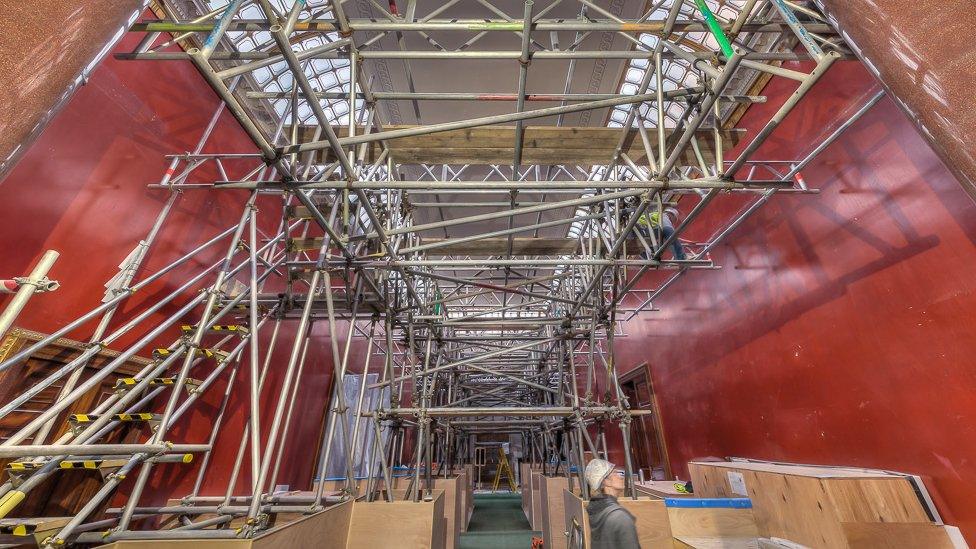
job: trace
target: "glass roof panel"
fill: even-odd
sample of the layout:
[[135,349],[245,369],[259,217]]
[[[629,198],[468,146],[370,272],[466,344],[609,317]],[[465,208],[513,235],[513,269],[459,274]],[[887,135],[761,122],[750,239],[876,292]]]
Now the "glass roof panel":
[[[349,92],[348,81],[350,75],[348,59],[324,59],[318,58],[302,62],[303,69],[313,88],[320,92]],[[263,92],[290,92],[294,84],[294,78],[284,62],[254,70],[251,74]],[[275,43],[270,32],[249,33],[229,31],[225,34],[238,51],[261,51],[273,48]],[[346,124],[348,120],[349,105],[347,100],[342,98],[325,98],[321,103],[330,122],[334,124]],[[338,33],[331,33],[310,35],[291,43],[296,52],[302,51],[338,40]],[[311,17],[324,18],[332,17],[328,0],[307,0],[306,7],[301,10],[300,20]],[[235,17],[239,19],[264,19],[264,13],[256,3],[247,3]],[[299,100],[298,114],[302,124],[315,124],[313,111],[303,98]],[[270,101],[278,115],[283,116],[291,110],[290,101],[286,99],[275,99]],[[282,14],[288,13],[294,5],[294,0],[270,0],[271,5]],[[208,4],[213,10],[228,5],[228,0],[208,0]]]
[[[684,60],[663,59],[662,66],[664,77],[663,86],[666,92],[680,88],[700,85],[699,77],[696,71],[692,71]],[[626,71],[620,90],[620,94],[636,94],[647,70],[653,63],[646,59],[633,59]],[[709,7],[721,22],[735,20],[742,8],[745,0],[705,0]],[[700,32],[688,32],[682,33],[682,43],[694,42],[708,49],[717,50],[720,46],[710,33]],[[622,127],[626,121],[631,106],[625,105],[615,107],[609,118],[608,127]],[[643,104],[638,111],[648,127],[655,127],[658,114],[656,106]],[[671,104],[665,111],[665,127],[674,127],[683,112],[678,104]],[[675,0],[663,0],[650,17],[649,20],[662,20],[666,18]],[[679,19],[701,19],[693,2],[685,1],[681,8]],[[638,38],[645,46],[647,50],[653,50],[657,43],[659,37],[649,34],[643,34]],[[653,78],[648,88],[649,92],[657,89]],[[632,125],[636,126],[640,118],[636,116]]]

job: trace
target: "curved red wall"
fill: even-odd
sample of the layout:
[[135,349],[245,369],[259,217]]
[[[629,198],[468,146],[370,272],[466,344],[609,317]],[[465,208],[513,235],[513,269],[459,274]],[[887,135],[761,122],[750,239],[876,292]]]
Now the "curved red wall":
[[[158,182],[170,164],[164,156],[193,150],[220,101],[190,63],[118,61],[108,57],[0,184],[0,231],[7,244],[0,258],[0,278],[26,275],[45,249],[57,249],[62,255],[48,275],[63,285],[56,292],[34,296],[14,325],[47,334],[100,304],[106,281],[116,274],[118,265],[148,232],[167,198],[167,191],[147,189],[146,185]],[[309,486],[332,374],[332,358],[325,324],[316,325],[296,408],[302,412],[292,421],[290,447],[286,453],[279,483],[303,487]],[[235,191],[189,191],[177,203],[147,260],[141,276],[159,269],[238,221],[248,194]],[[246,354],[215,451],[215,462],[204,486],[204,494],[223,494],[247,415],[247,361]],[[125,302],[112,326],[116,327],[177,287],[186,279],[225,255],[226,242],[214,245],[184,269],[178,269]],[[206,443],[227,382],[229,368],[194,411],[173,428],[171,441]],[[294,322],[284,326],[263,395],[264,429],[268,428],[294,334]],[[159,503],[168,496],[183,496],[191,488],[200,459],[190,466],[165,466],[155,480],[158,492],[147,491],[147,499]],[[253,145],[232,116],[224,112],[203,152],[255,152]],[[269,203],[262,210],[262,225],[273,231],[279,221],[280,203]],[[187,301],[185,297],[146,322],[149,328]],[[68,336],[85,341],[95,325],[91,323]],[[146,329],[113,343],[113,349],[123,349]],[[117,51],[130,51],[138,36],[125,37]],[[172,329],[157,344],[169,345],[180,333]],[[205,172],[193,179],[205,182]]]
[[[957,524],[971,541],[976,539],[976,381],[972,358],[976,353],[973,313],[976,308],[976,205],[891,100],[885,98],[802,173],[809,186],[823,190],[819,195],[777,195],[712,253],[719,270],[691,272],[654,302],[660,312],[646,313],[626,326],[629,337],[619,341],[617,364],[625,370],[646,359],[659,396],[672,465],[683,476],[688,459],[712,455],[883,468],[924,475],[948,523]],[[838,63],[759,152],[757,159],[799,159],[840,122],[838,117],[863,103],[878,86],[858,63]],[[794,86],[775,78],[765,92],[772,100],[751,108],[742,122],[752,136]],[[704,239],[745,202],[724,196],[697,222],[688,237]]]

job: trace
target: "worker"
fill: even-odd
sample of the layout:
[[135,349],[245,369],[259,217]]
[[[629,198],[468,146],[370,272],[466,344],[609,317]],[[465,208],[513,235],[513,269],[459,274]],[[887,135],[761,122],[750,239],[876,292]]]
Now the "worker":
[[[654,209],[643,214],[637,222],[637,229],[645,238],[649,238],[652,230],[659,245],[669,238],[675,233],[674,222],[677,218],[678,212],[675,208],[669,207],[662,210]],[[671,249],[673,254],[673,258],[677,260],[686,260],[686,254],[682,244],[677,237],[671,242]],[[647,258],[645,253],[641,257]]]
[[592,459],[585,468],[585,478],[590,491],[590,499],[587,508],[591,533],[590,540],[592,549],[640,549],[635,522],[635,517],[618,503],[617,498],[624,492],[625,486],[623,473],[615,468],[614,464],[602,459]]

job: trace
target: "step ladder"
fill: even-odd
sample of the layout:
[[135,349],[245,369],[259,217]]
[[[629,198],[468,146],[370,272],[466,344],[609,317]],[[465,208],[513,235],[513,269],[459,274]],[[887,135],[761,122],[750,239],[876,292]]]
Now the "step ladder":
[[517,490],[514,481],[514,476],[505,452],[502,446],[498,447],[499,461],[492,487],[492,491],[494,492],[498,490],[502,475],[504,474],[509,486],[511,492],[516,492]]

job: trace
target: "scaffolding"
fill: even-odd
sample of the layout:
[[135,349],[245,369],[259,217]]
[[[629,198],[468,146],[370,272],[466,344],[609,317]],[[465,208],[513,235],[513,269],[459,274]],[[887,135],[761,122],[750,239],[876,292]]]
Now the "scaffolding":
[[[115,465],[91,500],[41,544],[46,547],[128,539],[207,539],[253,537],[267,527],[269,515],[281,512],[311,513],[348,498],[392,498],[391,480],[398,470],[410,475],[406,498],[419,502],[431,493],[432,479],[473,460],[478,435],[504,432],[520,438],[530,460],[577,476],[581,486],[585,455],[606,452],[606,438],[590,436],[590,425],[621,429],[628,493],[636,497],[629,431],[632,418],[649,412],[631,406],[617,381],[614,347],[630,318],[653,310],[654,302],[687,271],[716,269],[709,252],[777,193],[817,194],[798,177],[801,169],[876,101],[875,97],[801,159],[756,159],[761,145],[835,61],[852,56],[819,12],[800,1],[648,1],[637,18],[625,19],[589,0],[519,3],[515,14],[488,0],[450,0],[423,12],[415,1],[368,4],[377,18],[349,17],[349,2],[248,0],[168,2],[154,4],[159,19],[138,22],[128,31],[142,36],[136,48],[115,58],[141,63],[189,60],[222,101],[193,151],[169,156],[170,166],[155,187],[171,193],[150,232],[124,261],[100,305],[0,363],[0,371],[17,365],[61,336],[83,333],[88,345],[76,358],[0,408],[0,418],[63,379],[58,399],[0,445],[0,457],[15,458],[23,470],[0,487],[0,518],[14,516],[25,495],[70,462],[109,460]],[[288,438],[308,353],[313,323],[327,323],[336,390],[321,402],[328,418],[317,460],[318,481],[297,496],[274,492],[284,450],[305,443]],[[171,212],[187,192],[226,193],[248,191],[237,222],[151,274],[144,267]],[[411,66],[448,61],[510,60],[515,92],[417,91]],[[248,401],[248,420],[224,496],[200,495],[206,471],[219,466],[210,457],[232,393]],[[195,488],[174,506],[139,505],[157,463],[185,460],[186,454],[199,457]],[[47,440],[59,415],[133,356],[152,353],[152,360],[56,440]],[[207,442],[174,441],[170,430],[221,378],[229,381]],[[113,316],[133,294],[217,248],[223,256],[119,324]],[[794,80],[798,87],[748,141],[736,127],[745,107],[769,100],[758,93],[772,76]],[[595,59],[623,60],[624,76],[619,93],[573,93],[576,63]],[[488,101],[514,106],[504,114],[422,124],[420,105],[470,104]],[[233,115],[255,145],[254,153],[203,153],[223,112]],[[686,232],[712,203],[739,194],[752,198],[706,240],[690,241]],[[563,89],[529,94],[528,78],[534,67],[549,61],[569,64]],[[374,61],[404,62],[407,89],[376,90]],[[128,334],[145,333],[87,379],[80,372],[93,357]],[[143,443],[105,444],[106,435],[125,422],[148,423]],[[128,475],[136,475],[129,494],[105,519],[94,516]],[[567,114],[605,112],[610,126],[564,126]],[[277,347],[289,350],[279,385],[264,384]],[[417,125],[383,123],[393,104],[413,107]],[[180,516],[181,527],[163,530],[138,529],[144,517]],[[258,208],[273,204],[283,212],[273,230],[259,221]],[[479,49],[488,34],[510,38],[511,49]],[[671,274],[653,289],[637,288],[652,270]],[[328,471],[339,471],[346,489],[327,492]],[[492,13],[488,18],[453,18],[472,6]],[[157,340],[175,329],[181,335],[162,348]],[[600,36],[616,48],[590,49]],[[357,358],[353,341],[365,342],[366,354]],[[251,485],[240,482],[243,467],[249,467]],[[261,402],[274,402],[272,414],[261,413]],[[677,210],[668,231],[659,222]],[[782,64],[802,60],[805,72]],[[571,7],[575,17],[552,16]],[[462,41],[447,47],[445,35]]]

